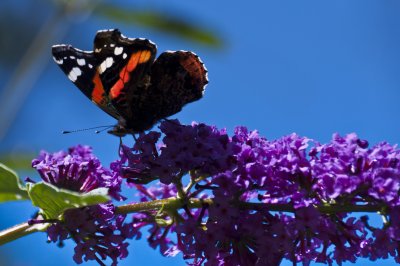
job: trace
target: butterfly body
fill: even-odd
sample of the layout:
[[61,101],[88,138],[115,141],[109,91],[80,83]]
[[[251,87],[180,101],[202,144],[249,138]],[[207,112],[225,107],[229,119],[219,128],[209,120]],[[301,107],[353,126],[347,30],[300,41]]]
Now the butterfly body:
[[54,45],[52,51],[54,60],[73,83],[93,102],[104,111],[116,119],[118,123],[109,133],[119,136],[141,132],[149,129],[161,119],[168,117],[180,111],[185,104],[198,100],[203,96],[205,86],[208,82],[207,71],[198,56],[191,52],[185,51],[168,51],[163,53],[156,59],[156,45],[147,39],[133,39],[123,36],[117,29],[111,30],[98,31],[95,38],[93,51],[83,51],[68,45]]

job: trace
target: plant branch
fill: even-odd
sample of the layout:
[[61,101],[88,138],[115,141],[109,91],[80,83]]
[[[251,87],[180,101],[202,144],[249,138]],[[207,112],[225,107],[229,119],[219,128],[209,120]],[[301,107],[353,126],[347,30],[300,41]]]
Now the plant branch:
[[[162,209],[166,211],[175,211],[181,208],[186,207],[190,209],[197,208],[201,208],[207,205],[213,205],[213,199],[201,199],[193,198],[187,200],[173,197],[171,198],[123,205],[116,207],[116,214],[127,214],[137,212]],[[38,224],[30,225],[26,222],[21,224],[11,227],[0,232],[0,246],[7,243],[35,232],[43,231],[48,225],[44,224]],[[384,204],[376,205],[350,205],[326,204],[317,206],[315,207],[322,213],[330,214],[348,212],[380,212],[385,206]],[[282,212],[294,212],[295,208],[290,204],[268,204],[262,203],[234,201],[232,203],[243,209],[253,210],[277,211]]]
[[39,224],[31,225],[26,222],[14,226],[9,228],[2,231],[0,231],[0,246],[12,241],[23,237],[32,233],[38,232],[43,230],[43,224]]
[[[187,201],[176,198],[166,198],[168,199],[155,200],[153,201],[136,203],[118,206],[116,212],[120,214],[126,214],[134,212],[152,210],[159,210],[160,208],[169,209],[179,209],[186,205],[189,208],[200,208],[206,205],[212,205],[213,201],[211,198],[207,199],[202,199],[192,198]],[[385,204],[369,205],[350,205],[328,204],[315,206],[320,212],[329,214],[347,212],[378,212],[385,208]],[[263,209],[267,211],[294,212],[295,208],[290,204],[273,204],[246,202],[236,201],[231,204],[235,204],[244,209],[255,210],[259,210]]]

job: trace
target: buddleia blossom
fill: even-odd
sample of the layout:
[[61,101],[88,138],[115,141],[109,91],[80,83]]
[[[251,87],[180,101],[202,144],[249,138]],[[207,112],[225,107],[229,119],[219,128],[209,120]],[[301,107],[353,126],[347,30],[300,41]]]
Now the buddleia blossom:
[[[354,134],[343,136],[335,134],[329,143],[321,144],[313,140],[293,134],[272,141],[259,136],[256,131],[249,131],[244,127],[238,127],[230,138],[226,131],[202,124],[181,125],[176,121],[165,121],[160,125],[161,133],[151,132],[141,135],[133,148],[123,146],[120,153],[122,159],[114,165],[113,170],[121,173],[133,187],[137,188],[141,202],[147,203],[165,200],[165,205],[159,210],[147,210],[133,215],[134,236],[140,238],[144,230],[150,228],[149,244],[153,247],[159,247],[162,254],[171,256],[181,252],[189,265],[279,265],[283,258],[308,265],[311,260],[330,265],[347,261],[354,262],[361,257],[376,259],[392,256],[399,262],[400,216],[399,184],[400,180],[400,152],[396,147],[383,142],[370,148],[368,142],[360,139]],[[378,227],[371,226],[365,216],[354,216],[351,211],[379,212],[386,222]],[[157,179],[161,182],[153,187],[146,184]]]
[[118,174],[102,166],[100,160],[92,153],[92,149],[88,146],[83,146],[79,145],[71,148],[66,152],[62,151],[51,153],[42,151],[37,158],[32,161],[32,165],[38,172],[43,180],[60,188],[63,188],[78,192],[88,192],[96,188],[103,187],[108,188],[111,196],[117,200],[121,200],[124,198],[120,195],[121,185],[122,181]]
[[190,171],[196,171],[196,176],[217,173],[233,164],[232,150],[235,146],[230,141],[224,130],[219,131],[214,127],[207,126],[203,124],[194,124],[191,126],[186,126],[180,125],[178,120],[165,122],[161,124],[160,129],[165,135],[163,142],[157,151],[156,143],[161,136],[159,132],[151,132],[141,136],[135,144],[133,151],[140,151],[140,153],[132,153],[128,147],[123,146],[121,154],[123,162],[128,162],[129,167],[122,167],[122,174],[128,178],[128,182],[132,182],[147,183],[155,179],[159,179],[163,184],[169,184],[183,176]]
[[[81,263],[84,261],[93,260],[97,261],[100,265],[105,265],[102,261],[108,258],[113,261],[113,265],[117,265],[117,260],[126,257],[128,253],[127,248],[126,238],[131,237],[133,233],[129,224],[124,223],[125,216],[120,215],[116,215],[114,205],[109,203],[68,210],[64,213],[62,220],[57,223],[52,224],[47,230],[49,241],[61,243],[70,237],[76,243],[74,259],[76,263]],[[39,173],[43,180],[58,187],[77,192],[84,193],[100,187],[108,188],[110,196],[117,200],[123,199],[120,193],[121,178],[114,172],[102,166],[97,158],[92,154],[92,150],[87,146],[78,146],[70,148],[67,152],[62,151],[51,154],[43,151],[37,159],[33,160],[32,165]]]

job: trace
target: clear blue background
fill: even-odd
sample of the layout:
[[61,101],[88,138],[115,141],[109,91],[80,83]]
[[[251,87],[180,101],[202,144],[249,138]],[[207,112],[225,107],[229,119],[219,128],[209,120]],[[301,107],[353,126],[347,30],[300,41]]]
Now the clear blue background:
[[[394,0],[277,1],[217,1],[213,0],[189,1],[142,0],[133,2],[137,5],[188,18],[199,25],[213,29],[225,43],[225,48],[216,50],[143,28],[118,24],[93,16],[72,17],[68,22],[73,24],[65,36],[56,42],[68,43],[85,50],[91,50],[95,31],[105,28],[119,28],[128,37],[146,37],[157,43],[159,51],[184,49],[195,51],[203,60],[208,68],[210,81],[204,99],[186,106],[182,112],[174,116],[184,122],[198,121],[224,128],[231,132],[236,125],[244,125],[257,130],[270,140],[294,132],[324,142],[328,142],[334,132],[342,134],[353,132],[373,144],[385,140],[393,144],[399,143],[400,81],[400,1]],[[118,138],[105,134],[95,134],[90,131],[67,135],[60,135],[61,130],[86,128],[92,126],[115,124],[114,120],[88,101],[51,60],[50,47],[46,56],[46,69],[42,72],[4,139],[0,142],[0,151],[7,153],[20,150],[37,152],[41,149],[56,151],[77,144],[89,144],[106,165],[117,158]],[[35,234],[0,247],[0,256],[8,260],[5,265],[75,265],[72,260],[73,252],[71,242],[63,249],[45,243],[46,234]],[[122,261],[119,265],[185,265],[181,258],[164,258],[147,246],[145,241],[131,242],[129,258]],[[34,208],[25,203],[14,203],[0,206],[1,214],[0,221],[1,229],[24,221],[34,212]],[[29,18],[49,15],[43,9],[46,2],[37,1],[37,11],[19,6],[22,20],[29,24]],[[11,70],[2,66],[0,74],[0,85],[5,85]],[[395,265],[394,259],[379,261],[380,265]],[[358,264],[369,265],[374,263],[359,259]],[[12,24],[8,30],[14,34]],[[21,32],[17,34],[32,34],[29,32]],[[292,265],[286,261],[283,265]],[[0,119],[5,119],[0,113]]]

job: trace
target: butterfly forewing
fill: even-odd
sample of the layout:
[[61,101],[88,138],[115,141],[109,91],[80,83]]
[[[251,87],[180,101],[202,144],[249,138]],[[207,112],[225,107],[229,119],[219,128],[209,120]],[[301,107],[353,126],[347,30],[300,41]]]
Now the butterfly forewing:
[[[113,97],[115,93],[112,90],[120,79],[123,84],[144,79],[145,74],[147,74],[155,58],[156,52],[156,45],[145,39],[130,39],[122,36],[122,34],[117,30],[108,30],[104,31],[99,31],[95,37],[94,46],[94,54],[99,62],[98,69],[106,91]],[[125,86],[125,90],[131,90],[131,86]]]
[[94,54],[99,62],[97,68],[105,90],[118,112],[124,117],[128,117],[132,116],[129,105],[138,104],[139,96],[149,85],[149,74],[150,68],[155,59],[156,51],[156,46],[147,39],[132,39],[124,37],[118,30],[107,30],[98,32],[95,38],[94,45]]
[[92,52],[83,51],[76,49],[69,45],[54,45],[52,48],[53,59],[73,83],[90,99],[92,95],[92,91],[94,87],[93,78],[95,76],[97,63],[95,58]]
[[119,117],[118,113],[112,105],[105,91],[97,70],[98,61],[92,52],[82,51],[69,45],[54,45],[52,48],[53,59],[73,83],[93,102],[107,113],[115,118]]

